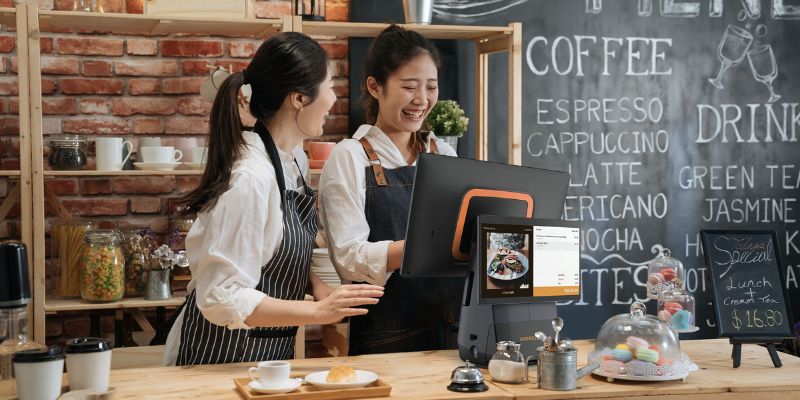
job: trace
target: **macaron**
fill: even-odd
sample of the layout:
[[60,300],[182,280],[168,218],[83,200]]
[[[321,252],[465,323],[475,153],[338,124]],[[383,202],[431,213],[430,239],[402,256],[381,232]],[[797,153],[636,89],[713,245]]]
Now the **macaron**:
[[664,309],[662,309],[662,310],[658,312],[658,319],[664,322],[669,322],[672,316],[672,314],[668,311]]
[[666,282],[665,278],[664,277],[661,273],[656,272],[654,273],[649,274],[648,279],[648,283],[655,285],[661,284]]
[[674,280],[677,276],[677,273],[675,269],[671,267],[666,267],[668,268],[664,268],[659,271],[660,273],[667,282]]
[[651,363],[639,360],[634,360],[626,364],[628,370],[635,376],[646,376],[649,374],[653,367]]
[[691,313],[685,310],[680,310],[673,314],[670,320],[670,324],[678,331],[684,331],[689,330],[692,326],[692,321],[693,317]]
[[622,344],[617,344],[615,347],[615,349],[620,350],[625,350],[630,351],[630,347],[626,344],[620,343]]
[[633,336],[629,336],[626,340],[626,343],[629,348],[633,349],[637,349],[641,347],[642,347],[646,348],[649,344],[647,341],[641,338]]
[[660,357],[658,351],[647,348],[637,348],[635,355],[636,359],[652,363],[657,363]]
[[683,310],[683,306],[679,303],[675,302],[667,302],[663,304],[662,309],[667,311],[674,315],[677,311],[682,310]]
[[633,356],[630,350],[624,349],[614,349],[611,353],[614,359],[623,362],[627,362],[631,360],[632,360]]

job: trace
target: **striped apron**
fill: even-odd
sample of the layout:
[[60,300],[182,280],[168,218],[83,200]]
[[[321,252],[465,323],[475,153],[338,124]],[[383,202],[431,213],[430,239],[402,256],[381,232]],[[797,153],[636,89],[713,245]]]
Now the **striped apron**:
[[[283,237],[278,249],[270,261],[261,268],[261,278],[256,288],[271,297],[288,300],[303,300],[308,288],[312,248],[317,229],[315,201],[316,193],[303,181],[306,195],[292,190],[286,190],[281,163],[274,141],[260,122],[254,129],[264,143],[275,171],[282,197],[283,219]],[[196,291],[192,290],[186,302],[177,365],[211,364],[289,359],[294,358],[295,337],[298,327],[283,327],[244,329],[233,330],[211,323],[203,317],[196,305]]]

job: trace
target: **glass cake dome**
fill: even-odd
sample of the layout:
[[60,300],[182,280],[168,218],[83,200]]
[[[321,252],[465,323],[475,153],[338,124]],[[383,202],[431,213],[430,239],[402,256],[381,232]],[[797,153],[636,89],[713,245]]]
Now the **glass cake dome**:
[[589,354],[589,363],[597,363],[601,366],[592,373],[607,377],[610,382],[615,379],[638,380],[668,380],[685,379],[689,373],[697,368],[680,349],[680,344],[676,330],[668,324],[651,315],[646,315],[646,306],[640,302],[635,302],[631,305],[630,313],[616,315],[607,320],[600,329],[596,342],[595,351]]

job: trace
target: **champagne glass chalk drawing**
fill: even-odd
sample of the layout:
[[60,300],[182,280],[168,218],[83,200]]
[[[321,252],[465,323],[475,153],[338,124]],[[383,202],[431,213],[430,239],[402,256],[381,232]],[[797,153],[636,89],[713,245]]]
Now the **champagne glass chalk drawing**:
[[771,45],[760,45],[748,51],[747,56],[755,80],[764,84],[769,89],[770,97],[767,103],[773,103],[782,97],[774,92],[772,81],[777,77],[778,71],[777,65]]
[[726,71],[731,67],[737,65],[742,62],[753,40],[753,36],[745,30],[739,27],[732,25],[728,25],[721,41],[718,47],[718,57],[721,62],[720,70],[716,78],[709,79],[709,82],[719,89],[725,89],[721,81]]

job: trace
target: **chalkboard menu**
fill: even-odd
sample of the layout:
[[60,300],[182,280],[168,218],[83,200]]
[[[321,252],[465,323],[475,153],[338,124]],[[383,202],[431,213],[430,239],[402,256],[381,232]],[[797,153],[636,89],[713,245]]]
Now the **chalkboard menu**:
[[793,336],[791,312],[786,303],[780,258],[776,250],[777,237],[773,231],[736,231],[710,230],[701,232],[704,253],[710,270],[718,328],[720,336],[735,337],[784,338]]
[[[764,229],[777,231],[775,250],[784,261],[779,272],[794,316],[800,315],[800,140],[800,50],[800,0],[491,0],[434,0],[434,24],[495,25],[522,22],[522,149],[523,165],[568,171],[572,177],[562,219],[582,222],[581,299],[559,303],[558,312],[567,322],[562,335],[577,338],[595,338],[602,323],[615,314],[627,313],[632,301],[646,301],[652,314],[657,305],[646,298],[647,264],[666,246],[686,267],[685,286],[696,298],[697,334],[681,334],[681,339],[717,337],[718,333],[709,270],[702,254],[701,229]],[[447,53],[439,76],[444,98],[456,98],[475,122],[475,53],[470,43],[457,43],[454,56]],[[507,99],[507,55],[500,54],[489,56],[489,159],[505,162]],[[403,21],[401,2],[379,0],[353,0],[350,17],[363,22]],[[474,126],[459,142],[459,155],[470,157],[474,155]],[[361,83],[357,68],[364,58],[351,54],[351,90],[356,91]],[[355,112],[357,97],[352,97],[350,110]]]

